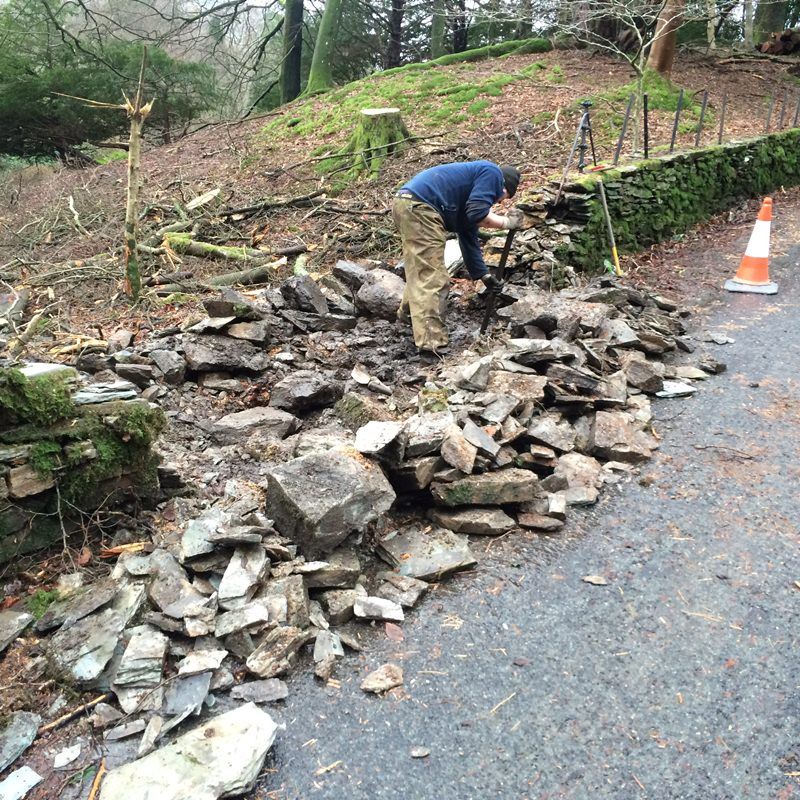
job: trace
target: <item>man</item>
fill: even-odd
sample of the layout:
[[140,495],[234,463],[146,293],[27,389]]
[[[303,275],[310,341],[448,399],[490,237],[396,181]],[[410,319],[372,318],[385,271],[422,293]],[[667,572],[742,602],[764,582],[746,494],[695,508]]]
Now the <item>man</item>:
[[478,231],[479,227],[510,230],[519,228],[524,214],[515,208],[506,216],[491,213],[492,206],[500,200],[514,196],[520,180],[520,172],[512,166],[499,166],[487,160],[477,161],[445,164],[422,171],[404,185],[396,194],[393,205],[393,218],[402,238],[405,267],[406,287],[398,318],[404,322],[411,321],[415,345],[422,352],[436,354],[448,345],[448,335],[444,320],[449,278],[444,262],[444,247],[448,230],[457,234],[464,263],[472,279],[481,280],[490,291],[499,291],[499,281],[490,274],[483,259]]

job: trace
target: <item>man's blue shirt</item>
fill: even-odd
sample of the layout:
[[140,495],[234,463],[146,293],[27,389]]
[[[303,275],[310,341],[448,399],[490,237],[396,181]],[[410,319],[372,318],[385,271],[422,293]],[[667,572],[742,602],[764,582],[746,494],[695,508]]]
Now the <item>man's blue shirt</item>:
[[496,164],[487,160],[469,162],[451,163],[430,168],[419,173],[402,187],[439,212],[446,230],[457,233],[463,258],[470,275],[474,280],[482,277],[488,270],[483,259],[480,240],[478,236],[478,223],[488,215],[492,207],[502,196],[505,186],[502,172]]

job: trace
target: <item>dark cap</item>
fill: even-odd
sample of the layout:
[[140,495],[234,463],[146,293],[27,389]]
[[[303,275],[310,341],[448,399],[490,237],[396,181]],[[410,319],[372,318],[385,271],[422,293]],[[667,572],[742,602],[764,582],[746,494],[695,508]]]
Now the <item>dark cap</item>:
[[503,175],[505,188],[508,193],[509,197],[513,197],[515,194],[521,178],[521,172],[516,168],[509,165],[500,166],[501,171]]

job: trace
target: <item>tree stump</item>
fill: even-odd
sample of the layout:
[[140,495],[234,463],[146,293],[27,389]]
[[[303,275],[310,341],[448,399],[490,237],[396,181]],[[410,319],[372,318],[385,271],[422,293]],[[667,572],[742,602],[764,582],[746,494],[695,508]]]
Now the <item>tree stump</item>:
[[362,110],[360,119],[349,141],[339,154],[343,156],[353,154],[353,160],[350,173],[354,175],[366,171],[372,178],[377,174],[386,158],[398,154],[407,145],[410,134],[401,116],[399,108],[373,108]]

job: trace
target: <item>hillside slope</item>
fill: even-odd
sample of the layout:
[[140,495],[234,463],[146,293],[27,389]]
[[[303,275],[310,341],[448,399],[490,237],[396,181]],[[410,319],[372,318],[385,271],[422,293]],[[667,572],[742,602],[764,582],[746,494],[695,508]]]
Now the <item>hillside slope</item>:
[[[208,241],[275,249],[307,245],[312,268],[326,269],[339,256],[389,258],[396,254],[396,241],[385,213],[393,189],[407,177],[426,166],[450,160],[485,158],[518,164],[529,187],[560,171],[573,140],[581,99],[593,98],[595,142],[600,160],[611,156],[633,77],[626,65],[605,55],[583,51],[551,51],[421,68],[403,68],[362,80],[321,96],[296,101],[263,117],[210,126],[174,144],[146,149],[143,157],[142,238],[177,218],[188,201],[216,187],[221,190],[215,206],[206,206],[202,236]],[[54,264],[119,251],[125,187],[125,164],[111,164],[84,171],[61,170],[37,180],[36,174],[5,183],[0,201],[0,266],[6,279],[26,281],[38,273],[52,273]],[[681,53],[672,80],[694,94],[679,132],[679,146],[693,146],[698,115],[698,94],[707,88],[711,96],[702,143],[714,143],[723,92],[729,97],[725,128],[726,139],[762,132],[770,95],[797,84],[786,64],[754,59],[719,59]],[[353,182],[334,198],[329,196],[331,181],[319,164],[344,144],[362,107],[398,105],[416,142],[398,158],[387,161],[377,179]],[[62,312],[67,319],[96,301],[106,314],[117,313],[107,302],[119,281],[112,261],[100,269],[55,270],[61,295],[76,302]],[[650,130],[654,151],[669,141],[677,89],[658,85],[652,90]],[[149,263],[149,270],[185,270],[200,276],[229,269],[218,262],[184,256]],[[266,199],[269,207],[254,214],[217,216],[219,209],[245,207]],[[792,124],[797,93],[789,91],[783,125]],[[71,196],[85,234],[80,231],[68,206]],[[284,201],[314,195],[314,199],[284,206]],[[773,118],[776,125],[782,110],[780,102]]]

